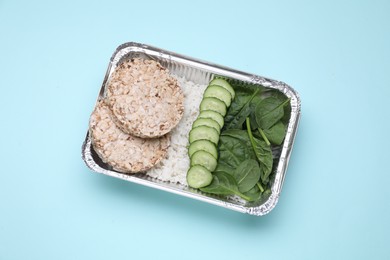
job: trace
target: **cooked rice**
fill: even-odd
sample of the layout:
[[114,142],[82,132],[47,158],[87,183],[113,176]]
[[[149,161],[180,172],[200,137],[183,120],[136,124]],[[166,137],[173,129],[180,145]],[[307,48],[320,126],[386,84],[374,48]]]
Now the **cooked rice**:
[[190,162],[188,155],[188,136],[192,126],[193,121],[197,118],[199,111],[199,105],[202,99],[202,97],[207,85],[199,85],[180,77],[177,77],[178,82],[184,94],[184,114],[178,125],[170,132],[171,136],[171,141],[166,158],[146,173],[149,176],[164,181],[168,181],[172,183],[177,183],[187,185],[186,178],[186,174],[189,168]]

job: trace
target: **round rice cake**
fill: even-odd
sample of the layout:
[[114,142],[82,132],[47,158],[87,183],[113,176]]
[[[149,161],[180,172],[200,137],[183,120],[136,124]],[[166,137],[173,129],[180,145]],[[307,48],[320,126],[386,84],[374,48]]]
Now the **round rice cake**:
[[122,172],[131,173],[142,172],[151,168],[163,159],[166,155],[170,140],[168,134],[159,138],[147,139],[140,138],[124,133],[118,128],[114,122],[112,113],[105,103],[101,101],[99,101],[90,117],[89,130],[94,149],[101,159],[106,163],[113,167],[113,169]]
[[144,138],[153,138],[162,136],[169,132],[178,124],[184,113],[184,95],[176,79],[169,75],[168,71],[157,62],[152,60],[133,59],[124,61],[115,69],[107,86],[105,94],[106,101],[115,117],[115,121],[122,131],[128,134]]

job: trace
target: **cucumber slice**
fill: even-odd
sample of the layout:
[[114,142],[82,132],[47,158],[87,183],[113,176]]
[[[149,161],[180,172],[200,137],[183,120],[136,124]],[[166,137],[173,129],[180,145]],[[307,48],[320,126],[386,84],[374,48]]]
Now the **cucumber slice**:
[[219,134],[214,128],[206,126],[199,126],[197,127],[192,129],[189,134],[189,140],[190,144],[198,140],[208,140],[215,144],[216,145],[218,145],[219,138]]
[[216,169],[217,165],[217,161],[214,157],[214,156],[209,153],[205,151],[199,150],[192,155],[190,159],[191,163],[189,164],[192,166],[196,165],[200,165],[204,167],[211,172],[212,172]]
[[192,128],[193,128],[204,125],[211,127],[218,131],[219,135],[220,133],[220,125],[214,120],[210,118],[199,118],[195,120],[192,126]]
[[209,171],[204,167],[199,165],[196,165],[191,167],[187,173],[186,179],[189,186],[193,188],[199,188],[204,187],[210,184],[213,178],[211,172]]
[[193,157],[191,156],[196,152],[201,150],[209,153],[216,159],[218,159],[218,153],[217,148],[215,145],[215,144],[208,140],[199,140],[190,144],[188,151],[189,157]]
[[205,91],[203,97],[213,97],[218,99],[224,102],[227,108],[228,107],[229,107],[233,98],[229,91],[222,87],[217,85],[209,85]]
[[202,102],[200,104],[200,111],[211,110],[219,113],[223,116],[225,116],[227,111],[227,108],[224,102],[216,98],[212,97],[207,97],[209,98],[203,98]]
[[208,84],[211,85],[217,85],[222,87],[229,91],[233,99],[234,99],[235,95],[235,92],[233,88],[227,81],[223,79],[217,78],[218,79],[214,79]]
[[217,122],[219,124],[220,128],[222,128],[224,124],[224,117],[220,114],[217,112],[211,110],[201,111],[198,117],[199,118],[210,118]]

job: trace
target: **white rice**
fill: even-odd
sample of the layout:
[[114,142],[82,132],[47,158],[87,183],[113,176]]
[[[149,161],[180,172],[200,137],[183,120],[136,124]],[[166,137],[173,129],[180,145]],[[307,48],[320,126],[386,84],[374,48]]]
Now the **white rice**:
[[186,174],[189,168],[190,162],[188,155],[188,134],[191,129],[193,121],[197,118],[199,111],[199,105],[202,99],[202,97],[207,85],[202,85],[196,84],[181,77],[176,77],[184,94],[184,115],[179,123],[171,132],[171,141],[169,149],[168,147],[167,157],[164,159],[157,165],[146,173],[149,176],[162,181],[168,181],[172,183],[177,183],[187,185],[186,178]]

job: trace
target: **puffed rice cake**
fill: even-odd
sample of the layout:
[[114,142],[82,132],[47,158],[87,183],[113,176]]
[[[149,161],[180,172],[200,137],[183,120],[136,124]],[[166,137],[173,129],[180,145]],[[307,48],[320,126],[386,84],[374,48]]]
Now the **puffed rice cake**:
[[184,95],[176,79],[171,76],[168,71],[157,62],[153,60],[146,60],[137,58],[123,61],[113,72],[107,86],[105,93],[105,98],[107,103],[114,115],[116,123],[121,130],[131,135],[144,138],[154,138],[162,136],[171,131],[178,123],[182,117],[184,112]]
[[89,130],[93,146],[96,152],[102,160],[104,162],[112,166],[114,170],[122,172],[132,173],[145,171],[153,167],[165,157],[169,146],[170,140],[169,135],[162,136],[161,138],[145,139],[139,138],[122,132],[117,126],[113,120],[113,116],[111,111],[103,101],[99,101],[91,115],[89,125]]

